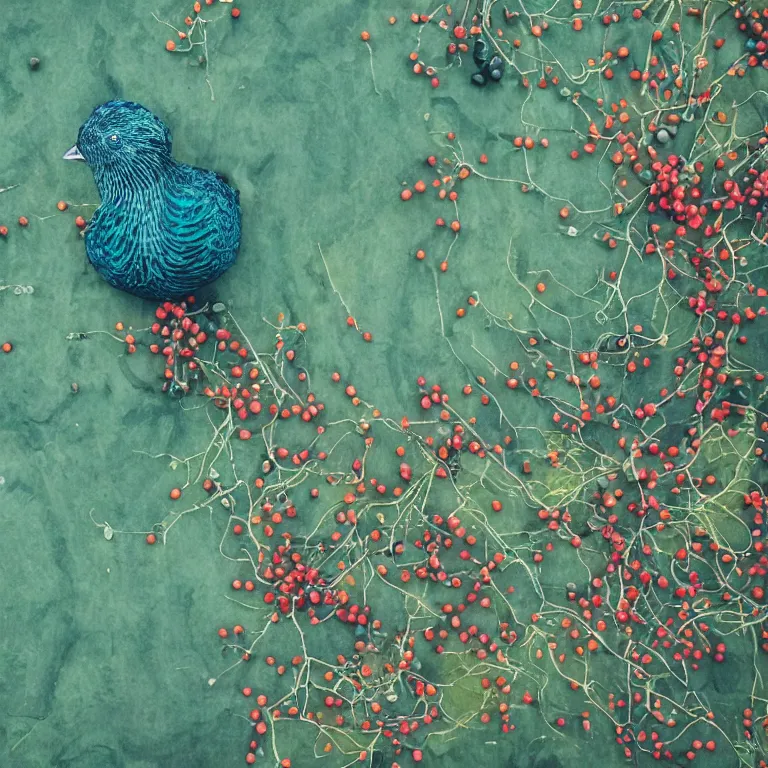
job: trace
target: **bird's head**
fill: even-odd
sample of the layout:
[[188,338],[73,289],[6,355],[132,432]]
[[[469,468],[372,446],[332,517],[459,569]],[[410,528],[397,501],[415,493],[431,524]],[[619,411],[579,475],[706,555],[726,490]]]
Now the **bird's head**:
[[170,158],[172,141],[169,130],[161,120],[139,104],[126,101],[114,100],[97,107],[80,129],[77,144],[64,155],[64,159],[84,160],[91,168],[126,167],[142,161],[154,164]]

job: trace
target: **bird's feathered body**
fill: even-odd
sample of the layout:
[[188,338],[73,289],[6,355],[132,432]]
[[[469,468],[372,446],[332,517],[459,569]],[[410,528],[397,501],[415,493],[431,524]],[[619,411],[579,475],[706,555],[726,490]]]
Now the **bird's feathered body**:
[[177,162],[172,158],[170,133],[163,123],[139,104],[113,101],[98,107],[80,130],[76,147],[93,170],[101,201],[86,230],[86,249],[89,260],[100,274],[113,286],[142,297],[167,299],[183,296],[214,280],[235,262],[240,239],[239,195],[218,174]]

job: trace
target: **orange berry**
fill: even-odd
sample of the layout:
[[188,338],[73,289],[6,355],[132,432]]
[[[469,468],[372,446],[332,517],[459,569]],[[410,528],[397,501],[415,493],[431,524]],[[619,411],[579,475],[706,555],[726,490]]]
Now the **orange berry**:
[[175,51],[176,47],[176,43],[172,40],[168,40],[166,43],[165,47],[167,51],[171,52]]
[[364,30],[360,33],[361,40],[367,42],[370,40],[370,34],[368,31]]

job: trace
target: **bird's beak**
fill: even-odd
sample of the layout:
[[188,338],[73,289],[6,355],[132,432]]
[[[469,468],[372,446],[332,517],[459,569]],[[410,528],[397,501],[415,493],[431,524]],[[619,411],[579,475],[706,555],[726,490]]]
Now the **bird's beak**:
[[68,160],[85,161],[85,157],[81,153],[76,145],[75,145],[67,151],[63,156],[63,160]]

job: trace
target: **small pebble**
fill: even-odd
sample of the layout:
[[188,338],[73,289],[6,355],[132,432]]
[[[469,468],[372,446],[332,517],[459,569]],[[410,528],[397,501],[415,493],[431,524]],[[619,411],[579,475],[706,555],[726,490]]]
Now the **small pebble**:
[[79,391],[79,386],[77,382],[73,382],[72,384],[71,382],[71,392],[76,395]]
[[476,65],[480,68],[485,64],[488,58],[489,51],[489,47],[486,41],[481,36],[475,40],[473,51],[473,58]]
[[498,56],[491,57],[489,64],[489,69],[492,73],[495,71],[499,71],[503,73],[505,65],[504,61]]
[[226,306],[224,303],[220,302],[215,302],[212,307],[212,311],[215,313],[221,313],[225,311],[226,311]]
[[656,132],[655,139],[661,144],[666,144],[670,139],[670,135],[666,129],[662,128]]
[[29,66],[30,70],[34,71],[38,69],[41,63],[39,58],[35,57],[31,57],[29,61]]
[[474,85],[479,86],[484,86],[488,83],[485,77],[480,71],[472,75],[471,81]]
[[502,77],[504,72],[503,68],[489,68],[489,74],[490,78],[498,82]]

